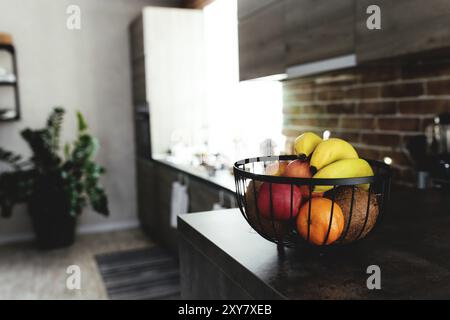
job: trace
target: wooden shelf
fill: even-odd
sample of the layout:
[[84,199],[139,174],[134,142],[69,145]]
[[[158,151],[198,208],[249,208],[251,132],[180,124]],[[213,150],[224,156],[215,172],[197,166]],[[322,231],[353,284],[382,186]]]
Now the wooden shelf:
[[17,86],[17,81],[0,81],[0,86],[13,86],[13,87]]
[[[12,73],[14,76],[15,80],[11,81],[4,80],[0,80],[0,87],[9,87],[14,89],[14,93],[15,105],[12,109],[8,110],[0,110],[0,122],[9,121],[14,121],[20,119],[20,102],[19,98],[18,77],[16,55],[14,46],[10,44],[0,44],[0,50],[7,51],[11,54],[12,58],[13,68]],[[12,116],[5,117],[5,113],[7,116],[9,112],[14,112]]]

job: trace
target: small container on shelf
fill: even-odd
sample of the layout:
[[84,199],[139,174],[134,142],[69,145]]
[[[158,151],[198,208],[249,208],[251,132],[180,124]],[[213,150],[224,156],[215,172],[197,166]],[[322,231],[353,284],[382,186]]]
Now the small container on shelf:
[[0,107],[0,121],[12,121],[20,119],[20,108],[19,95],[16,54],[11,35],[6,33],[0,32]]

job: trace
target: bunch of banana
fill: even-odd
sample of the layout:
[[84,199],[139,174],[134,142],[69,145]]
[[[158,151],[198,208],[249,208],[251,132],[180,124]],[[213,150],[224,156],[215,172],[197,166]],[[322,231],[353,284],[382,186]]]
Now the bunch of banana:
[[[360,159],[356,151],[351,144],[341,139],[335,138],[331,138],[325,141],[315,134],[310,131],[299,136],[295,141],[294,148],[296,154],[300,157],[310,157],[310,165],[316,172],[312,178],[349,178],[373,176],[373,170],[367,161]],[[333,186],[316,186],[313,192],[324,192],[333,188]],[[361,186],[367,189],[368,185]]]
[[[339,160],[332,163],[326,166],[317,172],[312,178],[347,178],[364,177],[373,176],[374,174],[372,169],[368,162],[363,159],[356,158],[354,159],[349,159]],[[314,192],[325,192],[333,188],[333,186],[318,186],[320,185],[314,187]],[[363,189],[368,190],[369,186],[368,184],[360,185]]]
[[309,157],[313,152],[317,146],[318,145],[324,140],[314,133],[310,132],[306,132],[296,138],[294,144],[294,149],[296,154],[300,157]]

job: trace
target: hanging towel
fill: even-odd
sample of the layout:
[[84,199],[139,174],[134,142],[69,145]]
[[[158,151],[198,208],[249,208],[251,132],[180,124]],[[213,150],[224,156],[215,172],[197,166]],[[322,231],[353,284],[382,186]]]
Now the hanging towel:
[[223,191],[220,191],[219,194],[219,202],[213,204],[212,210],[221,210],[225,209],[224,202],[224,195]]
[[184,185],[177,181],[172,184],[171,208],[171,220],[170,218],[171,227],[176,228],[177,226],[177,216],[180,214],[188,213],[189,198],[188,195],[187,186]]

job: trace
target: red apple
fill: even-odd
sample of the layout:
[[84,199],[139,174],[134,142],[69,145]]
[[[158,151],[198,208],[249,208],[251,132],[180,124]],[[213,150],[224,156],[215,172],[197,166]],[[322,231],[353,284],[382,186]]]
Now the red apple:
[[278,161],[280,162],[275,162],[270,164],[266,167],[265,172],[266,175],[281,176],[285,171],[287,167],[288,163],[287,161]]
[[[300,178],[311,178],[312,176],[310,169],[310,165],[308,161],[296,160],[292,160],[288,165],[285,171],[284,170],[283,176],[289,177]],[[310,192],[308,184],[300,187],[300,190],[304,198],[308,198]]]
[[311,178],[312,176],[311,172],[310,171],[310,166],[308,161],[304,161],[300,160],[297,159],[290,162],[287,167],[283,174],[283,176],[289,177],[304,178]]
[[[271,220],[272,216],[271,211],[273,211],[273,217],[277,220],[288,220],[291,216],[291,185],[287,184],[280,184],[272,183],[272,184],[266,182],[262,184],[258,196],[257,203],[260,215]],[[292,217],[296,218],[298,214],[301,203],[302,197],[301,191],[297,186],[293,186],[292,203]],[[270,199],[270,186],[271,184],[272,197],[272,202]]]

